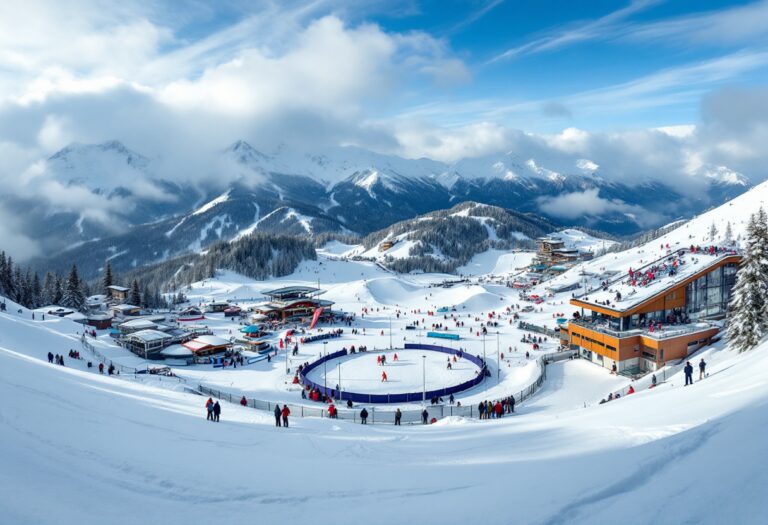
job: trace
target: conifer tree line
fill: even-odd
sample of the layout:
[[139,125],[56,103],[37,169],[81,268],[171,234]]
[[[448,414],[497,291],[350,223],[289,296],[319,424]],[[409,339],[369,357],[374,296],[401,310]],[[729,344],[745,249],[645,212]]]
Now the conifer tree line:
[[[86,297],[97,294],[112,295],[109,286],[118,284],[109,262],[106,263],[101,281],[89,283],[82,279],[75,264],[65,276],[48,271],[41,282],[39,274],[28,267],[24,268],[14,262],[13,257],[0,250],[0,294],[26,308],[37,308],[49,305],[55,305],[82,311],[86,310]],[[129,284],[130,291],[128,301],[132,304],[146,308],[162,308],[168,305],[157,287],[152,287],[149,283],[143,284],[134,278]]]
[[743,258],[738,271],[729,306],[728,319],[728,335],[731,346],[741,352],[748,351],[762,342],[768,334],[768,219],[764,210],[760,208],[758,212],[750,216],[746,229]]

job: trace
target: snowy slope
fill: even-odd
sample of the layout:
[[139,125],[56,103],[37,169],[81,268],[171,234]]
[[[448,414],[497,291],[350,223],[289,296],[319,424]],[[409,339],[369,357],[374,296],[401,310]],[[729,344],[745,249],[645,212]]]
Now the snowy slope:
[[[258,514],[260,523],[283,523],[287,514],[294,520],[336,524],[359,523],[359,513],[349,509],[365,509],[367,523],[419,522],[460,523],[477,517],[476,501],[488,499],[504,502],[482,517],[485,523],[614,523],[619,515],[622,523],[762,523],[768,516],[768,505],[761,494],[767,482],[768,447],[762,434],[768,420],[768,346],[739,357],[725,350],[709,356],[710,378],[685,389],[679,376],[656,388],[610,404],[552,410],[548,391],[518,416],[497,422],[449,421],[427,427],[368,427],[326,420],[294,419],[291,429],[275,429],[269,414],[225,404],[221,424],[209,423],[202,416],[203,398],[44,363],[37,331],[28,333],[22,349],[18,341],[0,340],[0,393],[7,402],[0,407],[0,447],[5,453],[0,478],[0,501],[7,523],[100,523],[109,514],[111,523],[190,523],[246,520]],[[587,363],[560,363],[551,388],[567,392],[574,380],[590,380],[595,367],[570,370]],[[308,479],[330,477],[322,491]],[[1,315],[2,334],[7,334],[13,322]]]

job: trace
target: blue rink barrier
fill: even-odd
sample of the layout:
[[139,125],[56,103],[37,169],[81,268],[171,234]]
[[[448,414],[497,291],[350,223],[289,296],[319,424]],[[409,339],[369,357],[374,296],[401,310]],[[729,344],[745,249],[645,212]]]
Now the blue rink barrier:
[[444,332],[427,332],[427,337],[443,339],[456,340],[460,340],[459,334],[450,333]]
[[306,378],[308,373],[327,362],[347,355],[347,350],[341,350],[324,356],[308,365],[302,370],[301,375],[302,384],[318,391],[328,397],[343,401],[350,400],[354,403],[365,403],[374,404],[418,402],[427,399],[449,396],[472,388],[482,382],[486,375],[487,370],[483,359],[459,349],[454,349],[437,345],[407,343],[403,346],[407,350],[421,350],[438,352],[457,356],[470,361],[479,368],[477,376],[470,380],[457,385],[434,390],[394,394],[368,394],[342,390],[341,393],[334,388],[325,387]]

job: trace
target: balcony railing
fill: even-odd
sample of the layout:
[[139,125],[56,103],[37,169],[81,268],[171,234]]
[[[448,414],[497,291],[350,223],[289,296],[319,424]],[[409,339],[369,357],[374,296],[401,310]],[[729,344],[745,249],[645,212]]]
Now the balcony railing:
[[623,338],[632,337],[640,335],[659,340],[671,338],[693,333],[707,331],[719,326],[706,322],[702,322],[680,325],[671,325],[663,326],[662,330],[656,328],[652,331],[647,328],[637,328],[625,330],[616,330],[609,327],[603,323],[572,319],[568,322],[582,327],[601,333],[618,338]]

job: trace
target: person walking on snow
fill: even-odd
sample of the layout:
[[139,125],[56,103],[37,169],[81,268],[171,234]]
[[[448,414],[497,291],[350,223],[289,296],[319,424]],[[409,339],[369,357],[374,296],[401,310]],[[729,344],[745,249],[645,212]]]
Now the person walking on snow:
[[104,365],[103,363],[99,363],[99,367],[98,367],[100,375],[104,373]]
[[282,418],[283,427],[284,427],[288,428],[289,424],[288,418],[290,414],[290,411],[287,405],[283,405],[283,408],[281,412]]
[[427,424],[429,415],[427,410],[425,407],[421,414],[422,416],[422,422],[423,424]]
[[383,382],[387,382],[388,380],[386,372],[382,372],[381,381]]
[[207,412],[207,420],[213,420],[213,411],[214,403],[212,399],[213,398],[209,398],[206,403],[205,405]]
[[53,361],[54,355],[50,352],[48,352],[47,357],[48,357],[48,361],[49,363],[53,363]]
[[700,376],[700,380],[704,379],[705,375],[706,364],[703,358],[701,358],[699,365]]
[[685,379],[685,386],[688,386],[689,384],[693,384],[693,378],[692,380],[693,371],[693,367],[690,362],[691,361],[687,361],[684,369]]
[[221,412],[221,407],[218,401],[217,400],[213,406],[214,422],[219,422],[219,420]]
[[242,396],[241,400],[240,401],[241,406],[247,406],[247,400],[245,396]]
[[361,424],[367,424],[367,422],[368,412],[366,408],[363,408],[360,413],[361,420]]
[[399,408],[396,410],[395,417],[395,426],[401,426],[401,421],[402,413],[400,409]]
[[282,412],[280,406],[276,404],[274,411],[275,420],[276,424],[277,427],[281,427],[281,416]]

